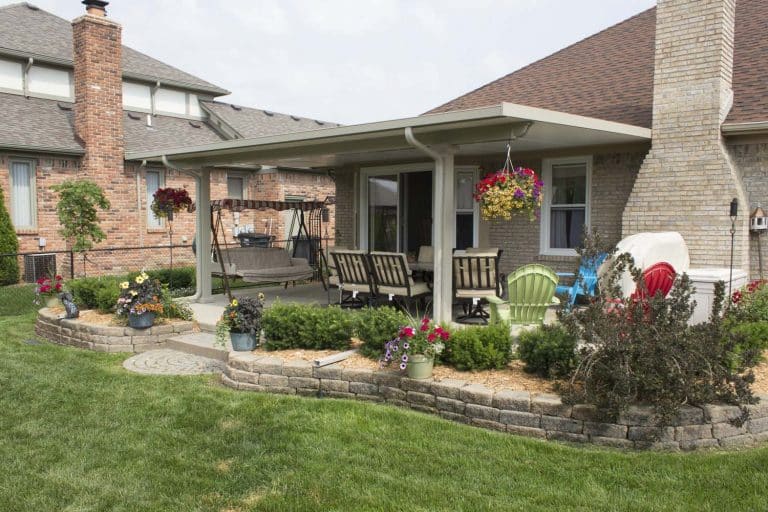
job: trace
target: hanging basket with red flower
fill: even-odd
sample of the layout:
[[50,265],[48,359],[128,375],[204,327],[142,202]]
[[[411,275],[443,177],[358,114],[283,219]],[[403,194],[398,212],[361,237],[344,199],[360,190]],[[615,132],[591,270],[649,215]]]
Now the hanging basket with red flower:
[[480,203],[481,215],[484,220],[511,220],[513,214],[527,214],[532,221],[536,219],[541,206],[543,183],[532,169],[523,167],[516,167],[512,165],[508,154],[504,167],[497,172],[486,175],[476,186],[474,197],[476,201]]
[[153,195],[153,200],[150,208],[157,218],[168,218],[172,221],[173,213],[177,213],[184,209],[186,209],[193,203],[186,189],[182,188],[159,188]]

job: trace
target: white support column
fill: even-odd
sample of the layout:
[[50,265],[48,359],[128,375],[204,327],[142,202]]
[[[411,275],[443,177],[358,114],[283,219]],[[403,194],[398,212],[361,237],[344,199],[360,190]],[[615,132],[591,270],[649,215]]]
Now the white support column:
[[436,322],[452,322],[452,278],[452,256],[455,225],[455,175],[454,158],[452,152],[441,152],[435,160],[435,169],[433,181],[433,220],[434,274],[433,299],[433,317]]
[[196,213],[196,234],[197,240],[196,251],[196,290],[199,302],[212,302],[211,261],[211,226],[210,203],[210,168],[202,168],[197,182],[196,199],[197,206]]

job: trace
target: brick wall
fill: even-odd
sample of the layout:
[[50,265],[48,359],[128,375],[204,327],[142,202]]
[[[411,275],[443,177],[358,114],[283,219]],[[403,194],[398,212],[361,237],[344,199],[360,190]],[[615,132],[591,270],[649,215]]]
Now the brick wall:
[[[733,54],[734,0],[659,0],[657,8],[656,49],[654,80],[653,133],[652,148],[641,169],[623,215],[623,231],[625,235],[646,231],[671,230],[680,232],[688,243],[693,267],[727,267],[730,243],[728,206],[732,198],[737,197],[745,212],[746,197],[737,171],[731,162],[720,133],[720,127],[732,104],[731,78]],[[747,267],[748,253],[747,224],[745,215],[741,215],[738,223],[735,263],[737,267]]]
[[356,169],[343,169],[337,171],[335,179],[337,203],[336,204],[336,227],[335,236],[336,244],[342,247],[349,248],[356,247],[356,234],[358,213],[354,211],[355,197],[359,192],[354,187]]
[[[749,205],[744,205],[740,211],[746,218],[758,205],[768,212],[768,143],[755,143],[733,145],[728,147],[732,159],[743,177],[743,181]],[[765,233],[761,235],[750,234],[749,257],[750,278],[755,279],[768,276],[768,272],[764,272],[762,277],[760,274],[758,244],[760,244],[763,257],[763,268],[768,270],[768,234]]]

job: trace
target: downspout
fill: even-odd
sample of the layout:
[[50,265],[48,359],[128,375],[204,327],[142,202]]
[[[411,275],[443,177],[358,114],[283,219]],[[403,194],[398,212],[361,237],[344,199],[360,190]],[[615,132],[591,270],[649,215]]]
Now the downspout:
[[434,248],[433,316],[436,322],[452,322],[452,267],[451,262],[453,243],[453,238],[447,238],[450,234],[445,232],[447,227],[452,224],[450,219],[454,217],[453,164],[453,154],[448,152],[443,153],[433,150],[417,140],[411,127],[405,127],[404,134],[407,142],[412,146],[432,158],[435,162],[435,168],[433,178],[433,227],[432,240]]
[[29,71],[33,64],[35,60],[30,56],[24,68],[23,77],[23,95],[27,98],[29,98]]
[[[176,170],[180,173],[193,177],[195,181],[195,186],[196,196],[199,196],[199,192],[201,187],[201,173],[197,173],[193,171],[187,170],[179,167],[169,161],[166,155],[162,155],[161,158],[163,165],[170,169]],[[201,277],[200,275],[196,275],[196,282],[197,284],[195,294],[185,298],[189,302],[195,302],[202,296]],[[203,259],[199,256],[204,253],[200,249],[200,243],[197,243],[196,266],[196,274],[200,274],[200,261]],[[198,212],[195,225],[196,227],[196,234],[200,226],[199,218],[203,210],[198,203]]]

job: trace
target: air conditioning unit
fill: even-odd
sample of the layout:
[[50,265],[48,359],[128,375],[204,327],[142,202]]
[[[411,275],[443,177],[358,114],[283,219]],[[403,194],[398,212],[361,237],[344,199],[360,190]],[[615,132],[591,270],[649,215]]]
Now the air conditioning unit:
[[24,256],[24,280],[28,283],[33,283],[42,277],[52,276],[56,274],[56,254],[32,254]]

